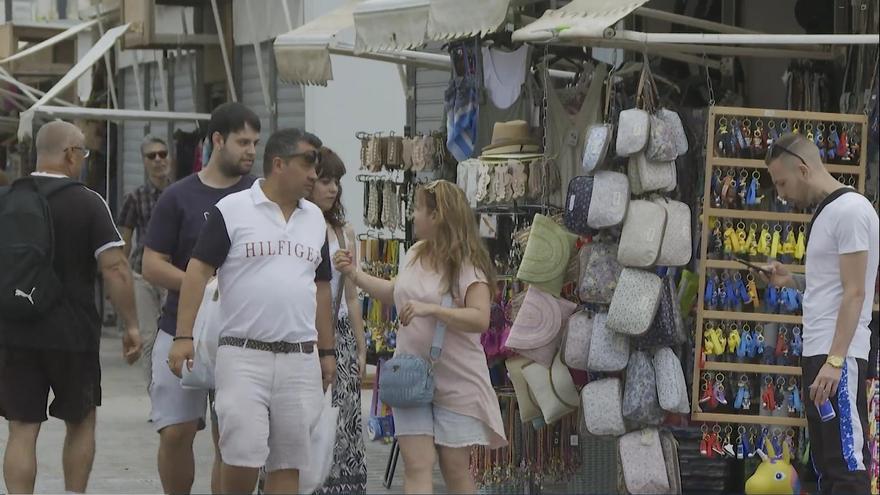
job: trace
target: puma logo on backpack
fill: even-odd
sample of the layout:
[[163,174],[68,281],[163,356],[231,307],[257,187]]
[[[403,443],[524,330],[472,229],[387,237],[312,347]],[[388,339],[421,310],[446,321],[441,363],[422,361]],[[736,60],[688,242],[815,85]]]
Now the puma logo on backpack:
[[31,177],[24,177],[14,182],[10,187],[0,188],[0,242],[0,316],[7,320],[29,321],[38,319],[56,305],[63,296],[63,287],[54,270],[54,232],[48,197],[61,190],[80,183],[69,179],[53,179],[45,181]]

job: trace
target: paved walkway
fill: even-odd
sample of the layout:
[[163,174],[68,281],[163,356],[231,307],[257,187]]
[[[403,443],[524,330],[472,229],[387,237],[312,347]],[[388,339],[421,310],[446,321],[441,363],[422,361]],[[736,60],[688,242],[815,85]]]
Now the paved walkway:
[[[90,493],[124,493],[137,494],[162,492],[156,466],[158,437],[147,420],[150,408],[141,371],[137,366],[130,368],[123,363],[121,356],[121,344],[119,338],[103,338],[102,343],[103,405],[98,410],[97,451],[89,489]],[[61,465],[61,448],[64,432],[63,423],[51,418],[43,427],[38,444],[38,477],[36,489],[40,493],[64,493]],[[402,461],[390,490],[383,488],[382,481],[391,445],[367,441],[368,493],[391,494],[402,493]],[[196,441],[196,475],[193,493],[210,493],[210,467],[214,456],[208,431],[198,434]],[[365,415],[370,405],[371,391],[363,391],[362,401]],[[439,473],[435,471],[435,491],[441,494],[443,487]],[[6,445],[7,427],[0,424],[0,445]],[[0,493],[5,493],[5,484],[0,478]]]

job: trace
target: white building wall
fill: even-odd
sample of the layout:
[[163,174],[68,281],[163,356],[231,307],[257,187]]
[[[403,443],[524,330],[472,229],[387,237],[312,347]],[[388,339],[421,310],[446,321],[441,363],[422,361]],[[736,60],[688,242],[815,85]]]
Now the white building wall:
[[[325,87],[305,87],[305,101],[306,129],[321,138],[326,145],[338,153],[346,165],[348,174],[343,178],[343,202],[355,231],[361,233],[366,231],[363,221],[363,186],[354,179],[359,172],[360,142],[354,137],[357,131],[377,131],[402,133],[406,122],[406,100],[396,65],[387,63],[333,55],[332,62],[334,79]],[[343,0],[307,0],[305,6],[306,22],[342,5]],[[344,41],[353,43],[353,28],[339,34]]]

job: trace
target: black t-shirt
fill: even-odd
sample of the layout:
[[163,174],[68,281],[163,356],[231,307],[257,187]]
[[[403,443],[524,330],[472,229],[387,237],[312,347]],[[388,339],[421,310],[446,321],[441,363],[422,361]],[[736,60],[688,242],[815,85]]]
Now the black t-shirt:
[[[145,246],[158,253],[170,256],[172,265],[185,272],[194,246],[211,209],[220,200],[230,194],[250,188],[256,178],[250,175],[244,176],[233,186],[223,189],[216,189],[202,183],[197,173],[193,174],[165,188],[154,209],[149,223]],[[175,335],[176,331],[179,292],[169,290],[168,295],[159,320],[159,329],[171,335]]]
[[[55,244],[54,269],[64,288],[64,297],[61,303],[36,322],[21,322],[5,321],[0,316],[0,335],[5,345],[12,347],[97,352],[99,348],[102,322],[96,306],[97,255],[108,249],[122,247],[124,243],[117,229],[107,204],[99,194],[85,186],[71,186],[51,195],[48,200],[54,228]],[[38,181],[54,181],[58,178],[38,175]]]

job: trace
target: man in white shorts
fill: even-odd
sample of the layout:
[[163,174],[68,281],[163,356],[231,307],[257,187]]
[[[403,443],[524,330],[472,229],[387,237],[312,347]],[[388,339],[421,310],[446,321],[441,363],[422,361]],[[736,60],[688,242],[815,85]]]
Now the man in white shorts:
[[220,424],[221,486],[222,493],[252,493],[262,465],[269,473],[265,487],[266,493],[298,493],[300,469],[308,468],[310,459],[310,433],[320,410],[322,389],[333,380],[336,367],[331,312],[331,271],[325,221],[320,208],[304,199],[314,186],[321,142],[314,136],[294,128],[276,131],[267,142],[264,157],[264,179],[256,181],[250,190],[226,196],[212,209],[194,249],[182,284],[176,337],[169,356],[169,365],[176,375],[193,355],[192,330],[205,286],[216,270],[221,297],[220,342],[215,367],[216,409]]
[[[143,258],[143,276],[149,283],[167,290],[168,296],[163,307],[153,350],[152,376],[149,390],[152,408],[150,416],[153,426],[159,434],[158,469],[164,492],[170,494],[189,493],[195,476],[193,446],[195,435],[204,428],[208,394],[206,390],[184,389],[167,365],[167,357],[173,341],[185,338],[176,334],[177,313],[180,289],[186,267],[199,234],[211,210],[219,200],[233,193],[249,189],[255,179],[250,172],[256,157],[256,146],[259,139],[260,119],[253,111],[238,103],[227,103],[219,106],[213,111],[207,134],[211,140],[212,150],[207,166],[199,172],[181,179],[164,190],[155,206],[149,223]],[[212,492],[219,493],[220,456],[216,445],[219,434],[215,420],[213,431],[215,442],[215,459],[212,474]]]

